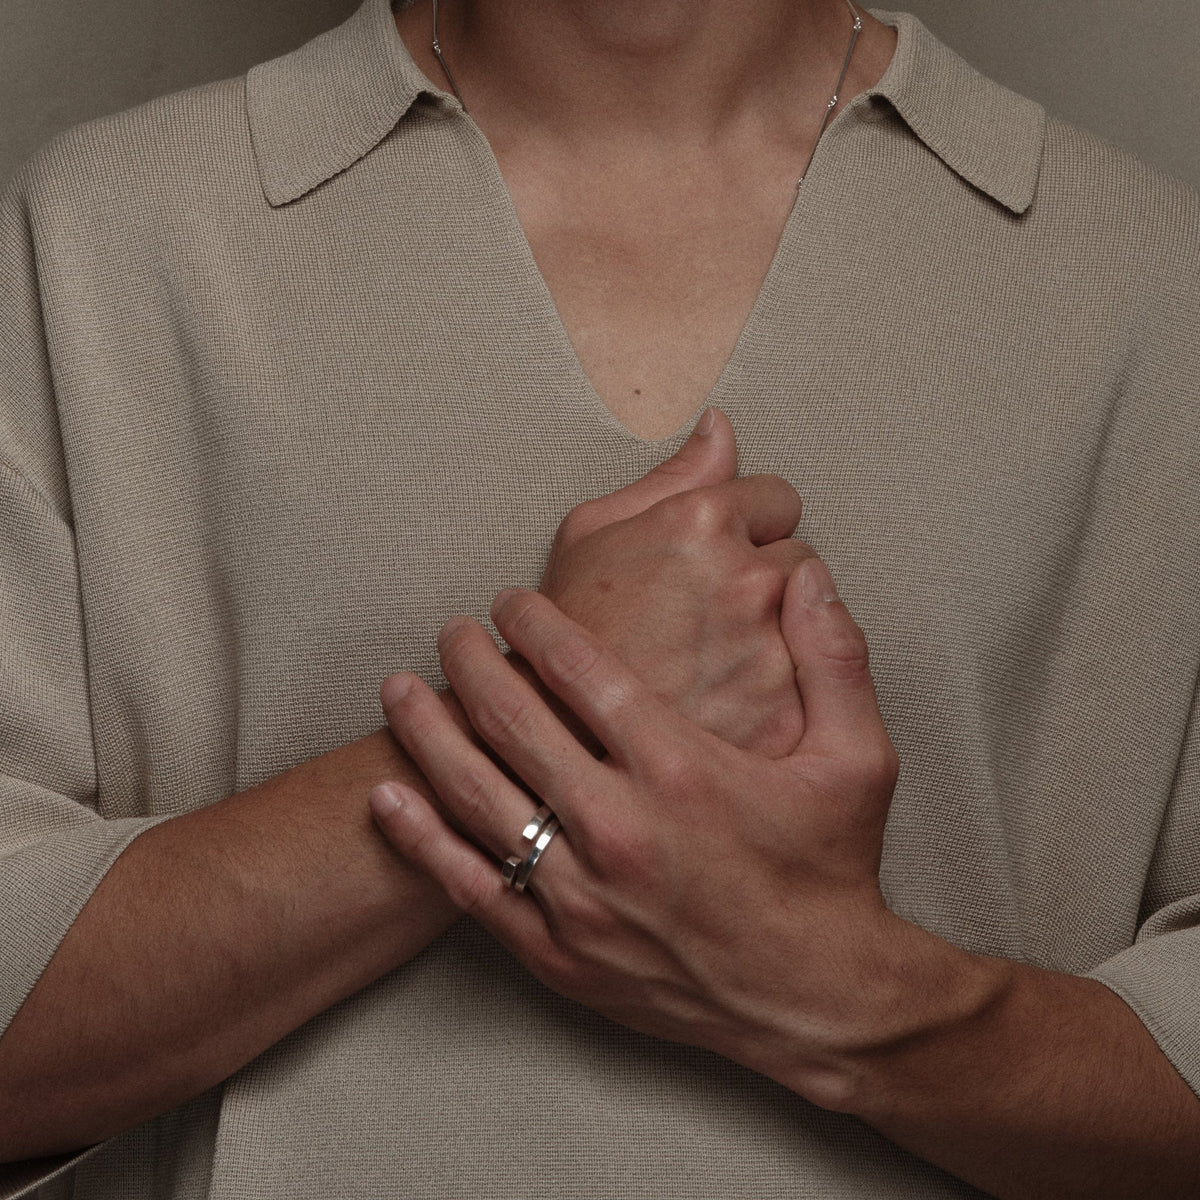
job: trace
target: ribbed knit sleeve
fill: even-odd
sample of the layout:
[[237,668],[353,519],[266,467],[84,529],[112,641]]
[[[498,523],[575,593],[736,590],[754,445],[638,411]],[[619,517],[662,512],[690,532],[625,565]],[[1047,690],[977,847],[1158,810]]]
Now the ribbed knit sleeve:
[[[16,189],[0,200],[0,1031],[6,1031],[70,926],[120,852],[156,819],[103,820],[98,811],[88,687],[86,640],[67,490],[54,410],[53,373],[42,328],[36,264],[25,206]],[[21,1167],[0,1167],[0,1198],[17,1195],[59,1165],[49,1162]]]
[[1183,1078],[1200,1096],[1200,696],[1198,692],[1171,800],[1162,826],[1147,885],[1137,939],[1131,947],[1098,967],[1090,974],[1122,997],[1136,1012]]

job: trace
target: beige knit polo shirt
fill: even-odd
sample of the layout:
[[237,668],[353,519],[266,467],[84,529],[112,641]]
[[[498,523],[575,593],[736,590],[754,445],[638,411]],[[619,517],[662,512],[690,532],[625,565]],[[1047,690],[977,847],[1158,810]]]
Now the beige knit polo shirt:
[[[378,726],[377,682],[402,665],[437,679],[434,632],[450,612],[483,613],[502,585],[536,584],[553,529],[573,503],[630,482],[679,444],[634,438],[604,410],[573,354],[482,134],[451,97],[430,91],[398,40],[387,0],[369,0],[345,26],[244,78],[190,91],[60,137],[27,168],[0,205],[0,1022],[4,1029],[109,864],[149,824],[221,798]],[[1200,651],[1200,202],[1187,190],[981,78],[908,16],[881,14],[900,31],[895,60],[878,87],[845,107],[825,134],[750,318],[712,397],[738,429],[744,470],[786,476],[807,502],[801,534],[825,556],[870,640],[884,715],[904,762],[885,847],[884,889],[895,910],[966,948],[1098,977],[1128,1000],[1193,1087],[1200,1085],[1200,734],[1192,717]],[[726,1060],[631,1033],[545,991],[478,929],[463,922],[412,962],[298,1030],[217,1090],[78,1159],[3,1169],[0,1193],[66,1200],[328,1200],[334,1198],[937,1198],[976,1194],[847,1117],[822,1111]]]

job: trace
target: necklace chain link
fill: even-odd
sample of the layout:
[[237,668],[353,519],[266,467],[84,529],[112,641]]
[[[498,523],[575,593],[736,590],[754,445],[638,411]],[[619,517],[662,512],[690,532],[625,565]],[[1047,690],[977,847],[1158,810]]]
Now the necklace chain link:
[[[861,15],[850,0],[845,1],[854,20],[848,47],[833,93],[825,107],[822,121],[807,161],[797,183],[798,188],[802,185],[812,163],[818,145],[830,121],[839,100],[839,94],[845,81],[859,36],[863,28]],[[438,37],[438,22],[439,0],[432,0],[432,33],[431,48],[448,81],[450,86],[464,113],[468,112],[467,107],[443,54]]]

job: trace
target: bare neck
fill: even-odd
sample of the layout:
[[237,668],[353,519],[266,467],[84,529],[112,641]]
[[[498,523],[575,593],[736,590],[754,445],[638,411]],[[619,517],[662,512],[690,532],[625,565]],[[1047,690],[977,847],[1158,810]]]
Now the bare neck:
[[[766,122],[785,138],[804,138],[829,98],[846,53],[853,22],[846,0],[531,0],[442,0],[439,34],[443,51],[471,112],[484,124],[560,140],[667,141],[698,146],[745,134],[746,122]],[[876,83],[891,57],[894,33],[861,10],[865,25],[842,95],[847,98]],[[421,69],[441,88],[448,85],[430,48],[431,0],[418,0],[397,15],[397,27]]]

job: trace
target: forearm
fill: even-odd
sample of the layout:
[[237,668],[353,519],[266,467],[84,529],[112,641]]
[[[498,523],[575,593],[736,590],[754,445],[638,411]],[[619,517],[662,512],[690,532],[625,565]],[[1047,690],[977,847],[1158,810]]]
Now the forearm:
[[906,1148],[1002,1200],[1155,1197],[1164,1200],[1200,1196],[1200,1102],[1170,1064],[1139,1019],[1120,998],[1099,983],[1007,961],[969,955],[903,922],[896,949],[907,943],[908,964],[885,972],[884,999],[892,1015],[877,1017],[881,1044],[856,1056],[845,1107]]
[[373,784],[397,776],[423,788],[419,774],[385,730],[311,761],[244,793],[149,829],[120,856],[87,904],[0,1043],[0,1161],[11,1161],[82,1148],[165,1111],[215,1085],[306,1020],[412,957],[451,923],[456,915],[440,890],[397,858],[371,823],[365,799]]

